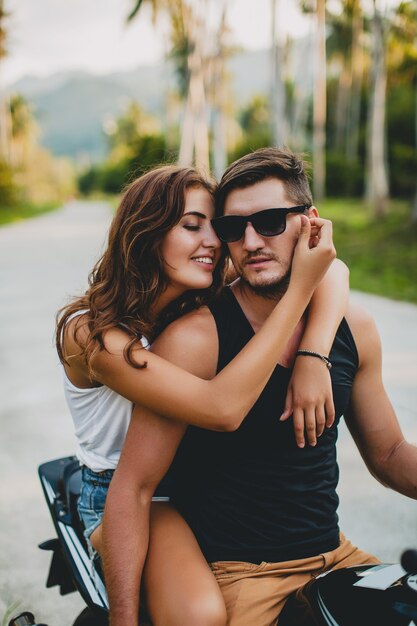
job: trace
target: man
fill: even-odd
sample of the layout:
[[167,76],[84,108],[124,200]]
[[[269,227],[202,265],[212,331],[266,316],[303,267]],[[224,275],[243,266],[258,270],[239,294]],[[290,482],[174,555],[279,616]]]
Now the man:
[[[267,626],[275,623],[288,595],[316,575],[330,568],[376,562],[374,557],[355,548],[341,535],[338,527],[336,490],[338,475],[336,456],[337,424],[343,413],[354,438],[371,472],[383,483],[410,497],[417,498],[417,449],[405,441],[382,383],[380,342],[373,321],[359,307],[351,305],[338,331],[329,355],[308,352],[308,346],[297,355],[303,321],[299,327],[260,398],[236,432],[221,433],[188,428],[174,463],[171,499],[191,527],[222,591],[226,606],[228,624],[235,626]],[[240,278],[208,309],[202,309],[176,321],[161,335],[160,346],[163,356],[171,355],[175,362],[202,377],[211,378],[233,358],[262,324],[286,288],[299,229],[298,217],[284,209],[302,205],[310,206],[308,216],[316,216],[302,163],[288,151],[270,148],[257,151],[238,160],[226,170],[219,187],[218,202],[225,215],[213,221],[217,235],[229,245],[230,256]],[[335,424],[321,435],[315,446],[296,446],[291,423],[280,420],[290,375],[290,366],[295,358],[310,360],[312,367],[323,368],[330,366],[336,415]],[[117,571],[107,579],[110,594],[128,604],[137,590],[125,580],[127,587],[123,587],[122,560],[116,561],[111,553],[119,541],[127,542],[134,555],[141,538],[118,537],[113,515],[113,527],[104,528],[104,560],[118,564]],[[166,442],[158,441],[158,431],[144,443],[147,416],[142,434],[139,426],[136,442],[143,454],[153,455],[159,450],[163,467],[183,435],[183,427],[172,423]],[[284,231],[278,227],[276,207],[281,207]],[[161,479],[154,465],[148,483]],[[114,508],[117,497],[113,488],[109,505]]]

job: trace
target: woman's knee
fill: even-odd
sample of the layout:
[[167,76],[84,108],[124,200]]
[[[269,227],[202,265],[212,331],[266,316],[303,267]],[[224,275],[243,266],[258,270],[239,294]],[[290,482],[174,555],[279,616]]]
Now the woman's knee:
[[154,618],[152,624],[156,626],[226,626],[227,617],[224,602],[217,595],[213,597],[208,596],[191,598],[185,603],[173,610],[172,605],[170,608],[170,615],[164,614]]
[[207,597],[200,600],[196,599],[188,604],[185,616],[185,621],[182,622],[182,626],[196,626],[197,624],[200,626],[226,626],[226,620],[227,618],[225,606],[223,600],[216,597],[212,598]]

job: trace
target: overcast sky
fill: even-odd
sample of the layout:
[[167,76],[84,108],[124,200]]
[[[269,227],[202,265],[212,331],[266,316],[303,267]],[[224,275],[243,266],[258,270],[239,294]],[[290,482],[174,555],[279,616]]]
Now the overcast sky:
[[[2,80],[9,83],[27,74],[46,75],[65,69],[83,69],[98,73],[105,73],[115,70],[126,69],[158,61],[164,55],[164,24],[157,24],[156,30],[152,25],[150,12],[145,2],[142,14],[129,26],[125,26],[125,18],[133,4],[133,0],[5,0],[5,7],[11,14],[7,24],[9,32],[9,55],[2,66]],[[252,49],[268,47],[270,39],[270,0],[230,0],[229,23],[233,30],[233,42]],[[285,11],[285,24],[292,35],[302,35],[309,31],[309,21],[296,13],[294,0],[282,0]]]
[[[135,0],[4,0],[5,9],[11,14],[6,24],[9,33],[9,54],[0,67],[0,80],[9,83],[27,74],[49,75],[57,71],[69,69],[83,69],[96,73],[107,73],[113,70],[130,69],[139,65],[154,63],[163,57],[167,28],[160,20],[155,29],[152,24],[150,10],[145,1],[140,14],[131,25],[126,26],[125,20]],[[232,30],[233,42],[246,48],[253,49],[267,48],[270,43],[270,0],[228,0],[229,10],[229,24]],[[311,20],[298,12],[296,0],[280,0],[281,12],[280,26],[295,37],[307,34],[311,28]],[[380,9],[398,4],[400,0],[379,0]],[[335,0],[327,0],[333,10],[339,3]],[[371,7],[371,0],[362,0],[365,8]],[[207,4],[220,6],[220,0],[212,0]]]

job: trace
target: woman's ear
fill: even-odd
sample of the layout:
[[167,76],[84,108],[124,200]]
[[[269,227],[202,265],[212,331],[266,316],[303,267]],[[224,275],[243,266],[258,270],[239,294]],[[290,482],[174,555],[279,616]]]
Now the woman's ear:
[[311,206],[308,210],[308,217],[310,218],[315,217],[319,217],[319,214],[315,206]]

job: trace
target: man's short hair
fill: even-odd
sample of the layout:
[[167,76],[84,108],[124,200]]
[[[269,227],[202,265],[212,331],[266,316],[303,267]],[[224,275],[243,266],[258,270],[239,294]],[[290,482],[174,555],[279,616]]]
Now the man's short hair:
[[281,180],[284,184],[288,200],[296,205],[313,204],[312,196],[306,171],[306,163],[298,156],[286,148],[267,147],[259,149],[244,156],[234,162],[225,170],[216,193],[216,203],[218,211],[221,215],[224,210],[224,205],[228,194],[235,189],[248,187],[269,178],[275,178]]

